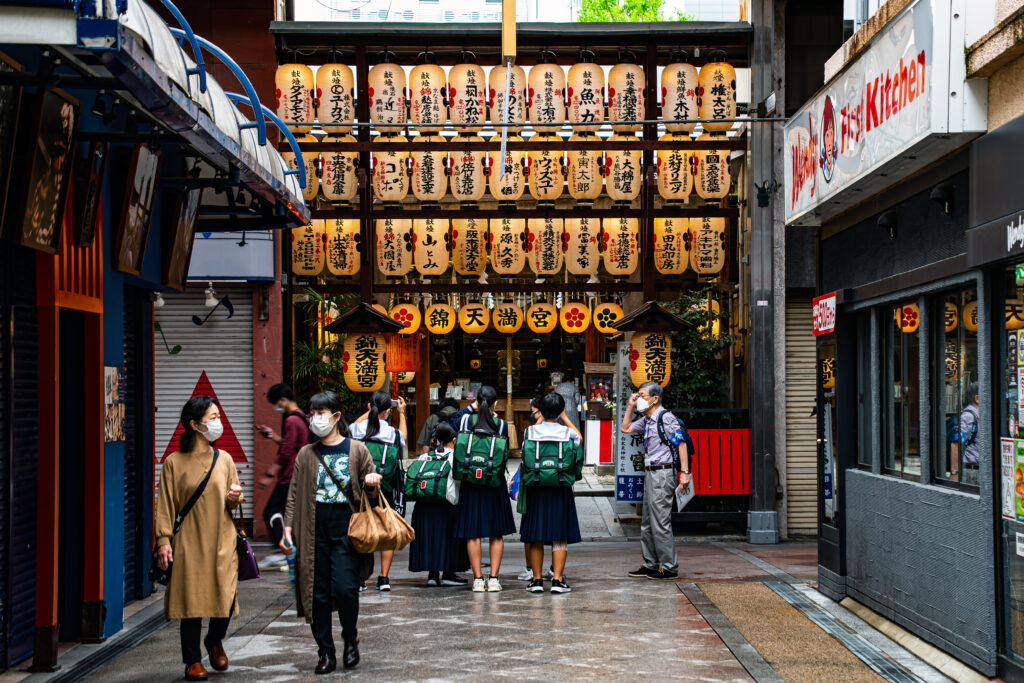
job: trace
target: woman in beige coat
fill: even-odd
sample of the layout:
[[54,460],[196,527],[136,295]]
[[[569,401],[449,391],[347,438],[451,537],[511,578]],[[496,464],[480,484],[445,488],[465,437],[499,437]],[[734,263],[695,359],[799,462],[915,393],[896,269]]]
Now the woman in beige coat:
[[[163,600],[166,619],[180,619],[181,644],[186,680],[207,680],[207,672],[201,662],[200,639],[203,617],[209,617],[209,629],[204,643],[214,670],[223,671],[228,668],[228,660],[222,645],[231,617],[238,614],[237,594],[238,562],[236,550],[236,532],[231,513],[242,501],[242,491],[231,454],[213,449],[213,444],[223,433],[219,408],[210,396],[198,396],[188,400],[182,411],[180,421],[183,428],[178,450],[165,460],[160,477],[155,530],[159,566],[164,570],[173,561],[173,571]],[[205,488],[195,504],[182,520],[177,534],[173,533],[174,521],[208,473],[209,477]]]
[[304,447],[297,453],[284,516],[285,528],[281,546],[287,552],[297,545],[296,570],[297,611],[310,624],[318,647],[319,660],[314,673],[327,674],[335,671],[337,662],[332,632],[332,613],[334,604],[338,608],[344,642],[343,661],[345,668],[355,667],[359,661],[357,622],[359,607],[359,585],[373,570],[373,555],[361,555],[352,548],[347,538],[350,517],[357,511],[364,488],[375,491],[382,478],[375,471],[371,455],[363,444],[343,436],[340,399],[332,392],[322,392],[310,399],[310,429],[320,440]]

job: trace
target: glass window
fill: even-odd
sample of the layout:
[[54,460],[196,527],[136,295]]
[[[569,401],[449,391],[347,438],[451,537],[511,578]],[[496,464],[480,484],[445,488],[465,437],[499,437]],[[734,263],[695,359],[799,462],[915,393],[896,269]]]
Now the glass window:
[[920,409],[919,400],[919,330],[920,317],[917,303],[908,303],[888,309],[890,314],[884,316],[882,340],[885,351],[883,420],[884,468],[887,473],[918,479],[920,473],[919,422]]
[[857,316],[857,388],[858,402],[857,411],[858,425],[857,466],[870,468],[872,463],[872,436],[873,432],[872,417],[871,380],[871,312],[864,312]]
[[[1024,346],[1021,342],[1024,335],[1024,321],[1018,315],[1024,295],[1024,262],[1006,270],[1002,288],[1005,293],[1006,309],[999,336],[993,340],[993,348],[997,350],[999,371],[995,378],[1000,389],[999,420],[998,466],[993,468],[993,475],[999,483],[997,498],[1001,511],[1002,598],[1001,602],[1002,636],[1001,651],[1018,665],[1024,664],[1024,557],[1020,555],[1021,539],[1024,534],[1024,441],[1021,429],[1021,418],[1024,414],[1020,401],[1020,389],[1024,375]],[[981,426],[993,423],[983,417]],[[992,453],[984,452],[982,457],[991,457]]]
[[835,370],[836,342],[832,335],[820,343],[819,347],[822,393],[822,435],[820,453],[822,464],[822,475],[821,488],[824,522],[835,526],[837,504],[836,467],[835,461],[838,443],[838,406]]
[[934,370],[935,405],[933,474],[937,483],[958,483],[974,487],[978,485],[978,431],[981,424],[978,408],[978,364],[976,308],[977,302],[976,289],[972,287],[935,297],[932,309],[934,336]]

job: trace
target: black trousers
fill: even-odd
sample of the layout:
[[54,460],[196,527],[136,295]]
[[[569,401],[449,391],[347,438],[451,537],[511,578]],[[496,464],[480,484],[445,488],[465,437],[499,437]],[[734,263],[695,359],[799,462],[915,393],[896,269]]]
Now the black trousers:
[[[202,618],[190,618],[180,620],[180,633],[183,662],[187,666],[202,661],[203,657],[200,647],[200,640],[202,625]],[[231,618],[227,617],[224,618],[210,618],[208,630],[205,642],[208,646],[220,645],[226,635]]]
[[[271,534],[271,538],[275,547],[279,545],[283,536],[283,514],[286,506],[290,483],[276,485],[268,498],[263,511],[263,518],[267,527]],[[277,520],[271,521],[274,515],[282,515]]]
[[347,541],[347,533],[351,512],[348,504],[316,503],[312,631],[320,655],[336,654],[332,632],[332,614],[334,607],[338,610],[344,642],[351,642],[357,639],[357,623],[359,608],[359,556]]

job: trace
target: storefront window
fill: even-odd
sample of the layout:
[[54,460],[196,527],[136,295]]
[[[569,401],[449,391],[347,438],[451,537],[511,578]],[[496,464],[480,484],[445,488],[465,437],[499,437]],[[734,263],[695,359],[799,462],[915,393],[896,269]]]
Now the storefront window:
[[934,478],[939,483],[957,483],[972,487],[977,487],[979,454],[978,433],[982,424],[978,412],[978,363],[976,311],[977,305],[976,289],[972,287],[938,296],[933,301],[932,311],[935,366],[932,385],[935,389],[934,411],[935,445],[933,463]]
[[888,473],[915,479],[920,476],[919,421],[919,312],[916,304],[908,303],[900,306],[893,307],[883,321],[883,348],[885,352],[883,420],[884,468]]
[[[1005,294],[1006,310],[999,339],[994,340],[994,345],[999,351],[999,371],[996,378],[999,383],[1002,402],[1000,406],[998,464],[993,469],[993,475],[999,483],[998,492],[1001,513],[1002,598],[1001,602],[1003,626],[1001,651],[1019,664],[1024,663],[1024,441],[1021,428],[1022,406],[1020,389],[1024,380],[1024,346],[1020,343],[1024,328],[1024,318],[1017,316],[1024,293],[1024,262],[1006,270],[1003,290]],[[981,425],[991,423],[982,418]]]
[[857,462],[860,467],[870,468],[872,461],[872,439],[873,427],[872,423],[871,372],[871,312],[863,312],[857,316],[857,355],[858,429]]

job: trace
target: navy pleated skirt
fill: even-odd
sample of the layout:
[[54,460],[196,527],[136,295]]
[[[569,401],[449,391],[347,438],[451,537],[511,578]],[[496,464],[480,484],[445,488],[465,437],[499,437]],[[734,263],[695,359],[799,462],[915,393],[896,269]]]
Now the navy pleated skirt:
[[465,540],[454,538],[453,534],[455,523],[455,507],[446,502],[416,502],[413,508],[412,523],[415,533],[415,537],[410,546],[409,570],[413,572],[459,572],[468,570],[470,566]]
[[526,491],[526,509],[522,518],[520,532],[522,542],[550,543],[560,541],[571,543],[581,542],[577,512],[572,487],[551,487],[529,486]]
[[460,499],[457,507],[454,537],[462,539],[468,539],[500,537],[515,533],[516,528],[506,484],[503,478],[501,485],[496,487],[482,486],[467,482],[461,482]]

